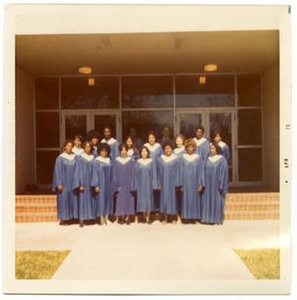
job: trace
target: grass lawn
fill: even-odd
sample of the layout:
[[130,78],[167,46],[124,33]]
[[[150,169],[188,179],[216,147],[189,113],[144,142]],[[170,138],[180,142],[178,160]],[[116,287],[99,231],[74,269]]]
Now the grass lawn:
[[258,279],[280,279],[280,249],[234,249],[234,250],[245,264],[252,274]]
[[15,256],[15,279],[50,279],[70,252],[69,250],[57,251],[33,251],[28,250],[24,251],[16,251]]

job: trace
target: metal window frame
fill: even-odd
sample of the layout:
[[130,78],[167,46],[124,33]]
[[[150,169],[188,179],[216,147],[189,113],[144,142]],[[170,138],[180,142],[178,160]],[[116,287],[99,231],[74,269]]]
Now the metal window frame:
[[[88,78],[89,76],[71,74],[60,76],[51,75],[43,76],[34,76],[34,93],[33,97],[34,121],[34,179],[37,184],[37,172],[36,151],[49,150],[57,151],[58,148],[40,148],[36,147],[36,112],[58,112],[60,121],[59,127],[60,143],[60,149],[62,148],[63,140],[63,129],[65,132],[65,127],[63,123],[64,116],[68,114],[76,114],[83,113],[90,114],[86,117],[90,120],[94,115],[113,114],[117,116],[117,131],[116,136],[120,141],[122,137],[122,113],[126,111],[173,111],[174,121],[173,119],[174,129],[174,134],[178,133],[179,127],[178,119],[182,111],[198,112],[205,111],[205,121],[210,111],[214,111],[218,112],[227,111],[231,111],[232,115],[232,149],[234,154],[232,157],[232,182],[231,186],[260,186],[264,185],[265,181],[263,169],[265,165],[264,162],[264,140],[263,107],[263,74],[261,74],[261,106],[238,106],[237,80],[237,76],[243,74],[256,74],[253,72],[218,72],[214,73],[204,72],[185,72],[183,73],[160,73],[112,74],[92,74],[92,77],[118,77],[119,81],[119,108],[111,109],[62,109],[61,102],[61,90],[62,78]],[[198,76],[200,75],[209,75],[213,76],[232,75],[234,78],[234,85],[235,105],[231,107],[207,107],[195,108],[191,107],[179,108],[176,107],[176,76]],[[122,103],[122,77],[147,77],[149,76],[171,76],[173,83],[173,108],[123,108]],[[238,146],[238,109],[261,109],[261,114],[262,138],[261,145],[242,145]],[[262,148],[262,181],[248,182],[240,182],[238,174],[238,150],[244,148]],[[40,110],[36,109],[36,78],[58,78],[59,99],[58,100],[58,109],[44,109]],[[207,132],[209,132],[209,122],[205,123]]]

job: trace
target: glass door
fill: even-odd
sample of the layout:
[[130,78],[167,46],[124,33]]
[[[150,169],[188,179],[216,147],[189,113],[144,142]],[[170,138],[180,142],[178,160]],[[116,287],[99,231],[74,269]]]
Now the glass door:
[[205,128],[205,133],[207,138],[208,138],[207,133],[208,132],[206,124],[206,117],[205,112],[201,111],[178,111],[177,116],[177,124],[176,133],[180,133],[184,135],[185,135],[186,138],[191,138],[195,137],[195,130],[198,125],[203,125]]
[[102,111],[92,111],[90,115],[90,118],[91,128],[97,130],[102,136],[103,134],[103,129],[106,125],[110,127],[112,132],[112,136],[118,140],[119,141],[121,141],[121,130],[119,112],[114,110],[110,111],[104,111],[100,110]]

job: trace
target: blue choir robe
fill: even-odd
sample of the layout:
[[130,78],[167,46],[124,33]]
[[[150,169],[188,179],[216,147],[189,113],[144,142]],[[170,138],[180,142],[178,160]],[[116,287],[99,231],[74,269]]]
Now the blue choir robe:
[[93,157],[98,157],[98,151],[97,153],[98,147],[98,146],[93,145],[93,149],[92,154],[95,156]]
[[75,155],[79,156],[80,155],[84,152],[84,149],[82,148],[78,148],[74,146],[72,149],[72,151]]
[[181,218],[184,219],[196,219],[196,220],[201,218],[201,197],[198,187],[200,186],[205,187],[204,176],[204,162],[201,156],[196,153],[190,154],[184,153],[180,159],[180,184],[183,189],[182,196]]
[[[93,190],[91,186],[92,174],[92,169],[93,165],[94,155],[91,154],[89,155],[83,152],[77,159],[74,176],[73,188],[78,198],[78,216],[80,221],[94,219],[94,207]],[[81,185],[85,188],[83,191],[78,190]]]
[[154,210],[154,205],[153,190],[157,190],[157,168],[155,163],[152,158],[143,159],[141,158],[135,162],[134,173],[134,181],[133,179],[131,190],[136,191],[137,197],[137,212],[150,212]]
[[132,148],[128,150],[127,155],[130,157],[135,160],[139,158],[139,156],[138,152],[136,148]]
[[156,142],[153,146],[148,143],[145,143],[144,146],[145,146],[149,149],[150,153],[150,159],[151,157],[154,161],[156,165],[158,159],[161,155],[162,153],[163,155],[163,151],[162,148],[160,144]]
[[161,186],[160,195],[160,207],[159,209],[160,213],[164,214],[177,215],[177,206],[176,191],[176,187],[179,186],[179,159],[177,155],[173,154],[169,156],[163,154],[158,158],[157,167],[158,185]]
[[180,158],[185,152],[185,146],[183,146],[179,148],[175,148],[173,152],[175,153],[173,154],[175,154]]
[[218,144],[220,147],[222,151],[222,155],[226,158],[227,162],[230,158],[230,152],[229,147],[225,142],[221,141]]
[[93,160],[92,174],[91,187],[100,187],[100,192],[94,194],[94,216],[97,217],[104,216],[113,215],[113,198],[115,189],[113,183],[113,169],[112,160],[108,157],[104,158],[99,156]]
[[132,196],[131,191],[132,182],[134,179],[134,162],[133,158],[127,156],[126,158],[118,157],[114,160],[113,167],[113,178],[115,189],[117,193],[116,200],[116,209],[115,214],[118,216],[130,215],[134,215],[135,211],[134,197]]
[[[65,221],[73,219],[78,217],[78,207],[77,198],[74,193],[73,188],[74,173],[75,169],[76,161],[76,155],[63,152],[56,159],[54,169],[54,174],[53,179],[52,190],[57,193],[57,205],[58,219],[61,221]],[[58,191],[58,186],[63,185],[63,191]]]
[[115,158],[119,156],[119,144],[117,140],[113,138],[108,139],[110,140],[102,139],[101,143],[107,143],[110,147],[110,155],[109,155],[112,160],[116,159]]
[[215,155],[208,158],[205,164],[205,190],[203,195],[202,208],[202,214],[201,221],[205,223],[218,224],[222,224],[224,219],[224,214],[225,198],[228,191],[228,165],[226,160],[223,155]]
[[201,139],[194,138],[194,140],[196,144],[196,153],[203,158],[203,159],[205,162],[209,155],[209,148],[210,144],[208,140],[206,138],[202,137]]

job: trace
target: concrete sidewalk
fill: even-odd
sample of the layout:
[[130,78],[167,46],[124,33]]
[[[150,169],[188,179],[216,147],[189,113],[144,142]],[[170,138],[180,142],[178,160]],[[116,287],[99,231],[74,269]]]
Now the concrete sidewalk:
[[171,279],[253,279],[252,275],[235,253],[231,248],[261,248],[278,247],[278,221],[228,221],[222,226],[172,224],[164,225],[156,222],[150,226],[145,224],[133,224],[129,226],[110,223],[106,226],[91,225],[80,228],[76,225],[64,227],[54,223],[40,223],[16,224],[16,246],[17,250],[26,249],[68,249],[72,250],[64,262],[54,275],[53,279]]

